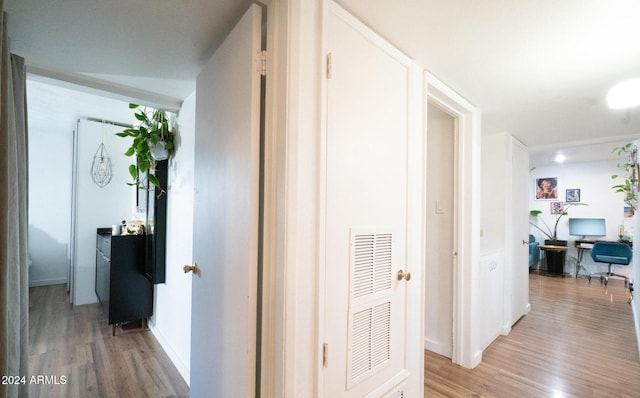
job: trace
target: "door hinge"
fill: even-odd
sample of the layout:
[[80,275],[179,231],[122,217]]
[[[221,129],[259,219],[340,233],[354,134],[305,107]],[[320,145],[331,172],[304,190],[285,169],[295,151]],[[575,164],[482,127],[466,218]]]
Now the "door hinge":
[[323,353],[322,357],[323,361],[323,367],[326,368],[328,367],[328,343],[325,342],[323,345]]
[[332,77],[332,53],[327,53],[326,62],[326,69],[327,79],[331,79]]
[[262,76],[266,76],[267,72],[267,54],[266,50],[262,50],[260,54],[260,75]]

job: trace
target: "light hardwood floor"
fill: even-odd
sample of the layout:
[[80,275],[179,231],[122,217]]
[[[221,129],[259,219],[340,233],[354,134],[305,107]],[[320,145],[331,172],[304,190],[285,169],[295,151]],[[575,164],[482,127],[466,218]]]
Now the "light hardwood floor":
[[73,307],[69,303],[65,285],[30,288],[30,353],[29,358],[30,376],[49,376],[48,380],[28,385],[30,397],[54,398],[59,397],[70,398],[101,397],[105,398],[136,397],[189,397],[188,387],[150,331],[132,332],[112,336],[112,328],[104,322],[99,306],[95,304]]
[[[530,274],[530,301],[533,309],[515,325],[509,335],[500,337],[483,353],[483,362],[472,371],[452,364],[450,359],[425,351],[425,397],[551,397],[556,398],[581,397],[640,397],[640,365],[630,305],[626,301],[628,296],[621,281],[612,279],[606,288],[595,279],[590,285],[586,279],[548,277]],[[36,375],[66,377],[66,384],[30,384],[30,397],[188,397],[189,389],[165,353],[150,332],[130,333],[113,337],[109,326],[104,323],[98,305],[70,306],[64,284],[30,289],[30,375]]]
[[610,280],[608,287],[602,286],[596,278],[590,283],[585,279],[549,277],[530,273],[530,294],[531,312],[516,323],[508,336],[501,336],[484,351],[482,363],[472,371],[452,364],[450,359],[425,351],[425,397],[552,397],[556,398],[579,397],[640,397],[640,365],[632,315],[632,307],[627,303],[628,295],[621,280]]

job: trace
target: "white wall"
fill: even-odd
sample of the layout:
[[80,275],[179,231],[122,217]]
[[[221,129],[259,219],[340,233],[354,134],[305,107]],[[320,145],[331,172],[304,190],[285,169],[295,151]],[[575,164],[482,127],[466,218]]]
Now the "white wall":
[[506,233],[505,214],[507,206],[507,198],[505,185],[506,173],[506,168],[510,166],[507,157],[507,133],[501,133],[482,137],[482,162],[481,173],[482,177],[481,200],[481,252],[484,253],[496,250],[505,250]]
[[507,201],[507,169],[511,167],[508,158],[508,151],[509,133],[504,133],[482,136],[481,199],[481,225],[480,298],[481,314],[477,331],[479,336],[480,348],[484,349],[499,336],[505,323],[509,323],[505,312],[508,296],[506,292],[511,286],[505,286],[506,276],[506,232],[509,207]]
[[103,97],[59,86],[60,83],[50,79],[28,75],[27,88],[29,143],[29,252],[33,262],[30,272],[30,286],[37,286],[61,283],[66,283],[68,270],[70,234],[72,159],[72,137],[79,118],[87,117],[125,123],[134,123],[135,119],[126,102]]
[[[551,228],[555,222],[555,216],[550,214],[550,200],[535,200],[535,178],[558,177],[558,201],[566,201],[565,189],[581,189],[581,202],[589,205],[572,207],[568,211],[568,216],[562,217],[558,225],[558,239],[567,239],[569,248],[565,265],[565,272],[575,272],[575,261],[577,254],[574,244],[576,237],[568,236],[568,221],[569,217],[584,218],[606,218],[607,236],[597,239],[610,240],[618,240],[618,226],[624,223],[624,206],[623,195],[615,192],[611,187],[618,182],[611,179],[611,174],[617,174],[617,160],[602,161],[538,167],[530,173],[530,209],[538,209],[544,211],[541,216]],[[583,263],[590,272],[600,272],[606,270],[607,264],[595,264],[586,252]],[[541,232],[531,226],[530,231],[538,241],[544,241],[545,237]],[[630,267],[615,268],[623,274],[631,275]],[[626,222],[631,225],[630,219]]]
[[527,188],[528,150],[507,132],[482,137],[482,233],[481,246],[482,250],[481,275],[481,302],[483,316],[478,330],[482,340],[481,348],[485,348],[500,334],[508,334],[513,324],[529,311],[528,247],[521,242],[527,238],[528,193]]
[[72,158],[72,143],[73,127],[56,131],[46,131],[36,127],[29,130],[29,252],[32,262],[32,266],[29,271],[29,286],[39,286],[66,283],[68,271],[68,251],[69,247]]
[[170,162],[168,188],[167,220],[166,282],[155,286],[154,305],[154,314],[149,325],[152,331],[186,382],[189,383],[191,323],[191,274],[184,274],[182,265],[191,264],[192,258],[193,188],[195,117],[195,92],[184,100],[178,119],[179,129],[177,152]]

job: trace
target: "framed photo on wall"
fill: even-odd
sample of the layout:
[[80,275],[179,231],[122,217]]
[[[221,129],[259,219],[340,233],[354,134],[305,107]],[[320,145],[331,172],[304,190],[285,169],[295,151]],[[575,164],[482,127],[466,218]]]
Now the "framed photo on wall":
[[580,202],[581,198],[580,197],[580,189],[567,189],[566,192],[566,201],[567,203],[571,203]]
[[546,177],[544,178],[536,178],[535,197],[536,200],[558,200],[558,195],[557,191],[558,177]]
[[562,214],[564,211],[564,203],[559,201],[555,201],[557,202],[551,202],[550,205],[550,210],[551,214]]

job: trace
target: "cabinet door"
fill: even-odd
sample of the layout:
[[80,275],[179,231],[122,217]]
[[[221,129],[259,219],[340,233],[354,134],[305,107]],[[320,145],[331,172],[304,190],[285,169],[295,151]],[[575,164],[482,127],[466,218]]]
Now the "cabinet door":
[[132,321],[151,316],[153,308],[153,285],[144,273],[145,259],[145,236],[140,234],[135,236],[116,236],[112,237],[111,261],[108,267],[110,276],[109,295],[109,324]]
[[95,290],[98,297],[99,301],[103,304],[109,300],[109,280],[110,264],[109,259],[101,250],[97,249],[96,252],[96,271]]

